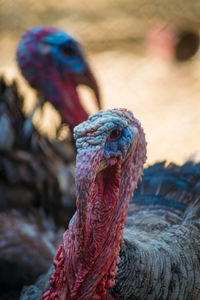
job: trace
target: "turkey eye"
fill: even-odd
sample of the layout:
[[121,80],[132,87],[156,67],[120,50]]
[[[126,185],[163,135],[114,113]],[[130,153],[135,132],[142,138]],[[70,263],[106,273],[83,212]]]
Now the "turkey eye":
[[71,56],[75,55],[76,51],[75,53],[75,49],[71,48],[73,47],[68,46],[64,46],[62,47],[62,51],[65,55],[70,56]]
[[111,140],[116,140],[121,137],[121,130],[115,129],[110,132],[110,136],[109,136]]

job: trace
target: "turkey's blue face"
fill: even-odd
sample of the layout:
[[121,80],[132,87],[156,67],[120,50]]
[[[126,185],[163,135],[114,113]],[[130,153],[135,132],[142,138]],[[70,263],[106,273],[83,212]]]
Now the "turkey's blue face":
[[[132,128],[128,126],[124,127],[119,124],[115,124],[115,122],[113,123],[114,127],[110,130],[108,131],[108,135],[105,143],[104,150],[104,157],[113,157],[117,156],[121,158],[121,159],[125,158],[128,152],[133,145],[135,141],[132,137],[133,133],[131,129]],[[135,132],[138,129],[134,128]]]
[[52,63],[59,73],[65,76],[65,73],[79,74],[84,73],[88,66],[85,60],[84,60],[82,51],[79,44],[68,34],[60,30],[56,30],[55,32],[44,36],[39,45],[39,51],[41,55],[46,56],[52,56]]
[[[118,162],[122,163],[129,156],[129,152],[131,152],[135,150],[139,138],[139,134],[136,122],[131,122],[132,113],[126,111],[112,110],[110,111],[102,111],[89,117],[88,121],[87,121],[74,128],[74,136],[75,136],[78,153],[82,153],[82,150],[87,151],[87,150],[91,151],[94,149],[98,149],[102,152],[102,157],[99,170],[101,170],[108,166],[114,165]],[[130,119],[128,117],[128,113],[130,113]]]
[[[35,27],[35,28],[28,30],[23,36],[19,43],[17,51],[17,61],[24,77],[26,78],[30,85],[42,94],[43,97],[57,107],[57,109],[70,112],[72,115],[76,105],[79,101],[78,93],[77,93],[76,88],[78,84],[84,84],[88,86],[93,90],[100,108],[99,90],[95,79],[84,56],[82,49],[76,40],[71,36],[65,32],[52,27]],[[82,118],[76,122],[71,122],[76,125],[86,119],[87,114],[83,114]],[[63,108],[64,101],[65,103]]]
[[68,74],[82,74],[88,69],[88,65],[84,58],[83,53],[79,45],[75,40],[75,39],[68,34],[62,31],[55,28],[49,27],[37,27],[27,31],[22,38],[19,43],[17,54],[17,60],[22,71],[27,80],[33,84],[33,77],[38,76],[35,80],[35,82],[40,75],[38,72],[42,68],[47,71],[51,68],[54,68],[63,79]]

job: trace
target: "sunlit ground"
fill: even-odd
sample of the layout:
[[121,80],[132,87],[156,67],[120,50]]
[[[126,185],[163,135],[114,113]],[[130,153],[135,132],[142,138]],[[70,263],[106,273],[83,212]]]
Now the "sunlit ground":
[[[0,60],[0,73],[4,73],[8,79],[18,76],[20,88],[27,100],[26,108],[30,110],[34,96],[26,86],[17,73],[14,59],[17,40],[24,28],[41,24],[54,25],[71,32],[82,41],[101,88],[103,109],[119,107],[130,108],[141,122],[144,128],[148,145],[148,163],[163,160],[173,161],[181,164],[188,159],[200,160],[200,149],[199,144],[200,126],[200,56],[196,56],[191,62],[179,65],[164,61],[146,54],[144,46],[140,40],[145,28],[144,24],[138,27],[132,15],[122,8],[122,1],[113,2],[114,10],[110,13],[111,1],[95,2],[94,8],[86,5],[79,5],[80,1],[75,0],[76,4],[60,4],[59,9],[55,10],[56,1],[42,1],[37,6],[30,0],[26,2],[18,0],[14,3],[19,2],[25,6],[31,3],[33,7],[40,15],[31,22],[28,16],[29,8],[15,5],[17,10],[21,9],[19,15],[22,20],[17,18],[19,29],[16,34],[12,32],[12,17],[10,23],[6,23],[8,19],[8,1],[4,1],[6,29],[11,28],[1,35]],[[51,132],[58,120],[57,116],[47,107],[42,126]],[[95,112],[96,108],[89,91],[81,90],[81,95],[87,110],[91,113]],[[44,18],[49,19],[44,23]],[[127,43],[125,48],[123,42]],[[38,113],[36,120],[40,117]],[[42,3],[46,3],[43,7]]]

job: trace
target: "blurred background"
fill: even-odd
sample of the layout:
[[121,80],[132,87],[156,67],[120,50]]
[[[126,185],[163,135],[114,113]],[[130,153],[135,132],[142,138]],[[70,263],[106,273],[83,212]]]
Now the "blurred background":
[[[55,26],[69,32],[79,39],[85,50],[100,86],[102,98],[103,108],[125,107],[131,109],[144,127],[148,144],[148,163],[165,160],[181,163],[188,159],[200,160],[199,138],[200,134],[200,59],[199,45],[200,15],[200,1],[193,1],[119,0],[79,0],[67,1],[45,0],[36,1],[30,0],[0,0],[0,74],[4,74],[7,79],[17,78],[20,90],[27,100],[25,109],[28,113],[33,106],[35,97],[34,93],[28,86],[18,72],[15,60],[15,53],[18,41],[22,33],[28,28],[39,25]],[[46,105],[43,120],[39,120],[40,114],[36,114],[34,121],[40,123],[40,128],[52,136],[54,132],[53,128],[58,123],[59,117],[50,105]],[[82,88],[81,93],[84,105],[89,113],[95,113],[96,107],[89,90]]]

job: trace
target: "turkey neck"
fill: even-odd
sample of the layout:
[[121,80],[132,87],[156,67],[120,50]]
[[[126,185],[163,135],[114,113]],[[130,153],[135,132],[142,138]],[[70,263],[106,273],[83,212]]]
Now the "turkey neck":
[[54,107],[58,110],[61,115],[62,121],[68,124],[73,136],[73,128],[80,123],[84,121],[88,118],[88,115],[81,105],[78,93],[77,92],[77,85],[72,75],[68,74],[64,75],[61,77],[58,72],[53,69],[50,66],[46,72],[41,71],[40,77],[42,78],[41,83],[41,88],[38,90],[41,90],[45,96],[46,100],[51,102]]
[[[74,268],[76,268],[76,280],[78,275],[79,280],[75,282],[73,289],[74,299],[105,299],[108,293],[108,289],[112,287],[115,283],[114,279],[116,275],[117,268],[116,265],[119,261],[118,254],[122,240],[122,232],[126,217],[129,200],[131,198],[133,190],[133,183],[127,175],[127,169],[131,169],[132,165],[130,162],[131,155],[122,166],[117,160],[113,165],[109,166],[96,175],[99,166],[102,153],[100,152],[89,158],[89,164],[82,163],[87,160],[88,153],[86,151],[83,155],[83,161],[78,159],[77,169],[79,170],[82,165],[81,174],[77,174],[76,183],[77,181],[77,200],[78,212],[75,226],[79,226],[79,232],[77,242],[78,247],[76,248],[74,258],[76,261]],[[85,170],[82,169],[84,164],[86,165]],[[94,160],[99,156],[99,160]],[[90,178],[88,181],[88,173]]]
[[[141,172],[140,168],[133,171],[134,164],[131,152],[127,160],[122,164],[116,159],[112,160],[112,164],[97,174],[103,155],[103,150],[92,151],[92,154],[89,150],[83,151],[77,156],[77,171],[76,175],[77,195],[77,212],[71,220],[68,231],[64,235],[63,240],[63,244],[60,248],[54,261],[56,271],[52,277],[50,293],[59,297],[59,299],[100,299],[112,299],[108,294],[109,290],[115,283],[115,278],[117,270],[117,264],[119,261],[118,253],[123,241],[122,234],[127,213],[128,204]],[[55,299],[46,297],[42,299]]]

